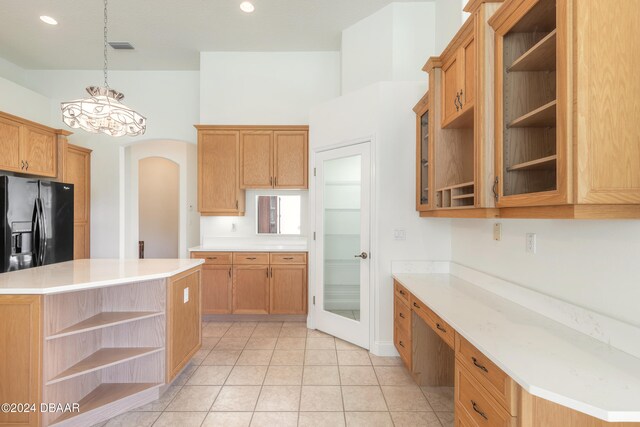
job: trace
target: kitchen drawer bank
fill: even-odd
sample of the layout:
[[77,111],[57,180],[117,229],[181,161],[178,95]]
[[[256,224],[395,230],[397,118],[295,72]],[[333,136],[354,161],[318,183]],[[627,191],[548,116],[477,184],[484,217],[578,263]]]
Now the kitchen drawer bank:
[[419,384],[431,386],[454,386],[456,426],[517,426],[521,427],[640,426],[640,359],[621,351],[450,274],[394,273],[394,343],[403,361]]
[[[0,402],[35,405],[36,412],[0,412],[0,426],[86,426],[95,424],[157,399],[166,386],[172,382],[201,347],[201,260],[77,260],[68,262],[9,273],[0,275],[0,352],[2,356],[0,367]],[[42,403],[71,404],[66,411],[39,411]]]
[[305,315],[307,311],[307,252],[231,252],[191,251],[191,258],[204,260],[203,273],[203,314],[208,315]]

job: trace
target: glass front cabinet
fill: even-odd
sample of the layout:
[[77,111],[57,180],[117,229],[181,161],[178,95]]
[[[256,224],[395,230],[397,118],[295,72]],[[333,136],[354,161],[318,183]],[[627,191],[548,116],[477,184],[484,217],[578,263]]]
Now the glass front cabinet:
[[416,134],[417,138],[416,145],[416,210],[420,212],[431,210],[430,184],[430,125],[429,92],[427,92],[414,108],[416,115]]

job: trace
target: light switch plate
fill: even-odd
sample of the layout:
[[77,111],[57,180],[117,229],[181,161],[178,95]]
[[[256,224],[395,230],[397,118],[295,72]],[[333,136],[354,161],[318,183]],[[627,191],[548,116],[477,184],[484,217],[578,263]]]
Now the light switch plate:
[[527,233],[526,236],[526,252],[528,253],[535,254],[537,250],[537,243],[536,234],[534,233]]
[[397,228],[399,229],[394,229],[394,240],[397,240],[402,241],[406,240],[406,230],[402,228]]
[[493,239],[496,241],[501,241],[501,223],[495,223],[493,229]]
[[189,300],[189,289],[188,287],[184,289],[183,296],[183,302],[186,304]]

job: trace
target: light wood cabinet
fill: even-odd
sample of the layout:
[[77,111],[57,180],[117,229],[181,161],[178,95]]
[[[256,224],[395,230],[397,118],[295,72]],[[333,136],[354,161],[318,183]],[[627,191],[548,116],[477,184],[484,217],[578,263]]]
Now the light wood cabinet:
[[216,130],[199,130],[198,135],[198,200],[199,212],[203,215],[215,215],[238,216],[244,215],[245,205],[245,191],[240,189],[239,181],[240,159],[240,136],[238,131]]
[[74,259],[81,259],[90,258],[90,198],[91,154],[91,150],[85,148],[67,144],[65,152],[63,181],[74,185]]
[[308,283],[307,254],[300,252],[291,253],[281,252],[274,253],[264,252],[192,252],[191,257],[205,260],[203,271],[203,314],[276,314],[297,315],[307,313]]
[[240,314],[269,314],[269,265],[233,265],[233,313]]
[[170,382],[174,379],[200,348],[202,343],[201,313],[201,269],[197,268],[185,272],[171,278],[167,287],[167,366],[166,381]]
[[0,111],[0,170],[15,172],[21,174],[55,178],[58,172],[58,138],[68,136],[70,132],[50,128]]
[[417,126],[418,141],[425,147],[417,147],[416,167],[421,180],[416,180],[417,195],[416,208],[422,217],[497,217],[494,198],[493,116],[486,111],[493,112],[493,57],[494,45],[493,32],[486,21],[501,6],[499,2],[475,2],[473,8],[467,10],[470,16],[440,56],[430,58],[423,69],[429,74],[429,90],[425,99],[414,108],[419,121],[426,118],[424,126]]
[[283,189],[304,189],[308,188],[308,130],[300,130],[296,131],[274,131],[274,188]]
[[253,131],[241,131],[240,136],[241,157],[240,160],[240,186],[244,189],[250,188],[257,189],[273,187],[273,132],[266,130],[257,130]]
[[208,265],[204,264],[202,274],[202,300],[203,314],[228,314],[232,313],[232,293],[233,289],[232,270],[232,265]]
[[495,112],[496,167],[498,202],[503,217],[582,218],[640,218],[640,174],[636,165],[640,163],[637,120],[640,85],[635,71],[640,64],[639,55],[634,55],[640,30],[637,24],[637,3],[633,0],[618,0],[613,8],[608,1],[533,0],[519,1],[508,0],[490,21],[496,33]]
[[[0,347],[2,351],[2,363],[0,363],[0,392],[0,402],[4,403],[39,404],[41,400],[42,380],[41,372],[42,360],[42,297],[26,295],[0,295]],[[39,412],[14,413],[2,411],[0,415],[0,425],[7,426],[40,426]]]
[[307,269],[306,264],[300,265],[284,264],[270,266],[270,314],[305,314],[307,311]]

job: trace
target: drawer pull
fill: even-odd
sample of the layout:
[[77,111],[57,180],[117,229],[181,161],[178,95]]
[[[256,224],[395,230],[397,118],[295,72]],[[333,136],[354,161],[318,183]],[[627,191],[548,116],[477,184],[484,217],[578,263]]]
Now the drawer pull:
[[413,306],[419,309],[421,309],[421,307],[415,302],[413,302]]
[[256,257],[246,257],[247,260],[256,260]]
[[284,260],[292,260],[295,258],[291,257],[283,257]]
[[404,319],[405,317],[403,313],[399,313],[399,317]]
[[440,323],[436,323],[436,325],[437,329],[438,329],[444,333],[447,333],[447,330],[446,329],[442,327]]
[[488,420],[488,418],[486,414],[481,410],[475,401],[471,400],[473,410],[486,420]]
[[486,373],[488,373],[488,369],[484,366],[478,362],[478,360],[474,357],[472,357],[473,364],[478,368]]
[[405,348],[405,346],[403,342],[404,341],[399,341],[399,345],[404,348]]
[[404,296],[407,294],[402,290],[399,290],[399,293]]
[[207,257],[207,259],[212,260],[214,260],[218,258],[216,257]]

